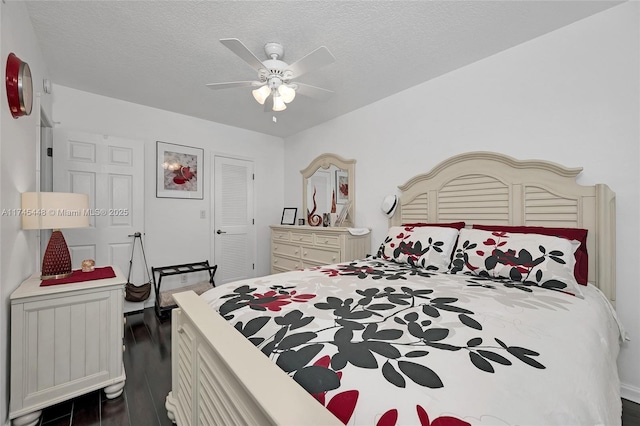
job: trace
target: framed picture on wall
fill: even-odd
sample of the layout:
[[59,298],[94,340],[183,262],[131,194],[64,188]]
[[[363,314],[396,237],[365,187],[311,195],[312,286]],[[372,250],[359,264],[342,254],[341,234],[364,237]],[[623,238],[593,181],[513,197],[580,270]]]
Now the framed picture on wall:
[[179,145],[157,141],[157,157],[156,198],[165,198],[203,199],[203,161],[204,153],[203,149]]
[[349,198],[349,179],[348,172],[343,170],[336,170],[335,175],[335,186],[336,202],[339,204],[344,204]]

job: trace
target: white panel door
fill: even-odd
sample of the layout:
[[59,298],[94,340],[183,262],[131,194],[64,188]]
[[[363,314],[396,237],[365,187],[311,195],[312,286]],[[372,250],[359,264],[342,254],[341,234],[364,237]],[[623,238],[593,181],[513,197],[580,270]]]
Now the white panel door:
[[213,190],[214,210],[213,233],[215,262],[218,266],[215,279],[217,284],[222,284],[255,276],[255,236],[253,195],[253,162],[246,160],[221,156],[214,156],[214,179]]
[[[49,149],[53,149],[53,129],[44,125],[45,124],[41,122],[40,131],[40,191],[45,192],[53,192],[53,163],[52,158],[49,154]],[[40,247],[39,260],[45,252],[49,240],[53,230],[40,230]]]
[[[73,268],[79,268],[83,259],[94,259],[97,266],[116,265],[126,274],[128,272],[133,240],[130,236],[136,232],[144,233],[144,145],[141,141],[54,128],[53,143],[53,192],[85,193],[89,195],[90,228],[64,229],[63,233],[71,252]],[[139,246],[136,251],[131,280],[136,285],[142,284],[146,278]],[[143,304],[132,304],[126,302],[125,311],[142,309]]]

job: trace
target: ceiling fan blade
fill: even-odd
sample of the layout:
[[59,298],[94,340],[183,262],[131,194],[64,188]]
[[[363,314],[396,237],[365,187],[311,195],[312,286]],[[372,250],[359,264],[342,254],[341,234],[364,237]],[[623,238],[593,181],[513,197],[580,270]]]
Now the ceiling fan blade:
[[289,66],[288,68],[293,74],[292,78],[296,78],[308,72],[325,66],[334,62],[335,58],[325,46],[321,46]]
[[297,86],[296,93],[305,96],[310,97],[315,99],[324,100],[328,99],[334,92],[330,90],[325,89],[301,83],[293,83]]
[[223,89],[239,87],[256,87],[262,84],[256,81],[234,81],[236,82],[213,83],[206,84],[206,86],[210,88],[215,90],[219,89]]
[[265,68],[260,59],[255,56],[240,40],[233,38],[228,39],[220,39],[220,42],[228,48],[242,59],[255,70],[258,71]]

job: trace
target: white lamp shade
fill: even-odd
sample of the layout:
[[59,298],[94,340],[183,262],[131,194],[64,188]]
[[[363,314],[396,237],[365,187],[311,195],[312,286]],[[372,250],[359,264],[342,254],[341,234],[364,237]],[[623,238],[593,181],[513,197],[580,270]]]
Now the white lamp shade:
[[280,96],[285,103],[289,103],[293,101],[295,97],[296,93],[294,89],[290,87],[285,84],[281,84],[278,88],[278,93],[279,91]]
[[87,227],[89,226],[89,198],[87,194],[44,192],[27,192],[21,194],[22,222],[22,229],[57,229]]
[[266,100],[271,93],[271,89],[268,85],[264,85],[259,88],[252,91],[252,93],[256,101],[262,105],[263,105]]
[[285,110],[287,108],[286,105],[281,96],[274,96],[273,101],[273,111],[277,111],[276,112]]

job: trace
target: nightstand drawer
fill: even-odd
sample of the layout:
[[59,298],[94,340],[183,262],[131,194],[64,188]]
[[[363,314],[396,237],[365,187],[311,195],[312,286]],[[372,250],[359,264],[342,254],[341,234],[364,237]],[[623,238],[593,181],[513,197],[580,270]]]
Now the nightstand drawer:
[[308,248],[304,247],[302,254],[302,259],[305,261],[309,260],[321,263],[328,264],[336,263],[340,261],[340,250],[328,250],[316,248]]

